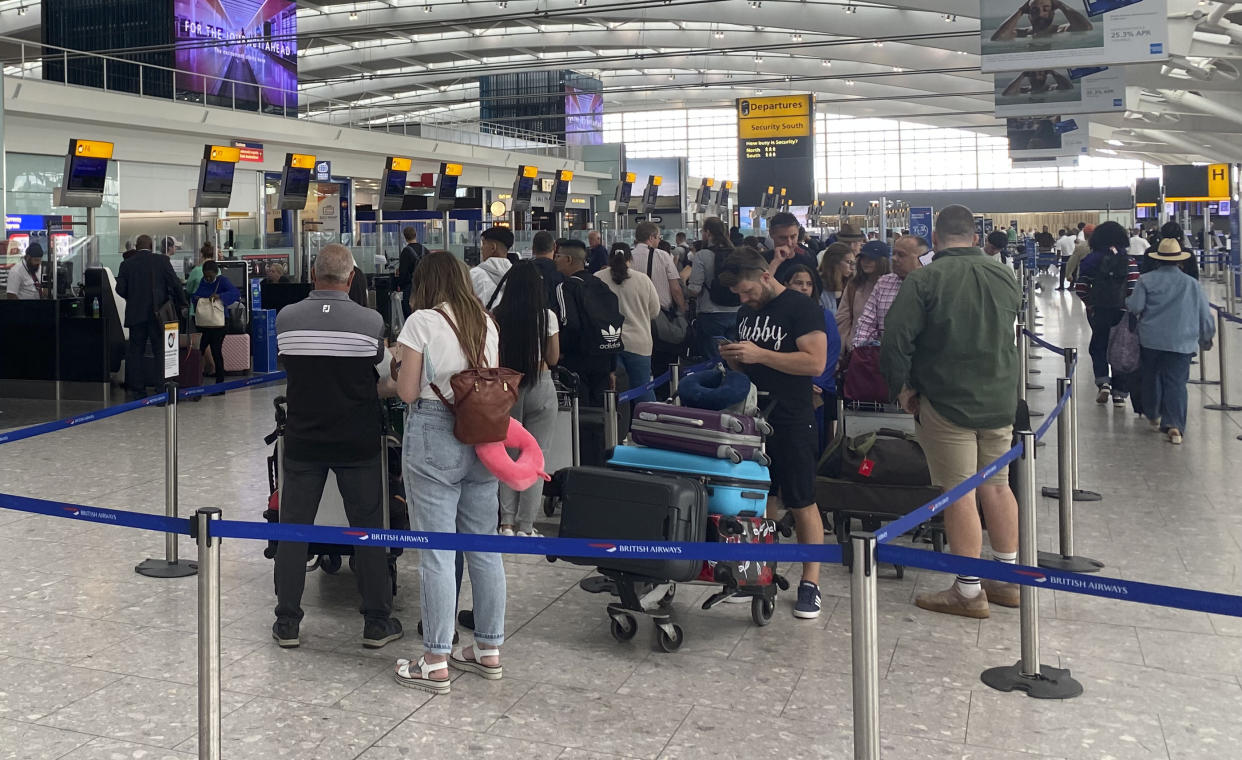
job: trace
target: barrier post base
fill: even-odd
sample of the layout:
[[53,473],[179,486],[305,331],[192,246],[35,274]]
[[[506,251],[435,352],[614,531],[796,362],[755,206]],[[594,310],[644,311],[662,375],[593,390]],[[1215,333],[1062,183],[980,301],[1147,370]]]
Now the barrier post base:
[[1070,572],[1078,572],[1082,573],[1097,572],[1104,568],[1104,563],[1091,558],[1079,556],[1065,556],[1055,552],[1049,552],[1039,551],[1038,556],[1038,566],[1051,569],[1055,569]]
[[[1101,501],[1102,497],[1100,493],[1082,489],[1074,489],[1072,496],[1074,502],[1088,502]],[[1056,487],[1042,487],[1041,492],[1044,497],[1056,499],[1060,497],[1060,490]]]
[[1029,697],[1039,699],[1068,699],[1080,696],[1083,692],[1083,686],[1071,677],[1069,670],[1043,665],[1039,666],[1040,672],[1039,676],[1026,676],[1021,673],[1021,661],[1014,665],[992,668],[984,671],[981,675],[982,682],[992,688],[1004,692],[1019,690],[1024,691]]
[[1242,411],[1242,405],[1220,403],[1215,404],[1209,404],[1204,406],[1204,409],[1208,410],[1223,411]]
[[173,578],[188,577],[196,575],[198,571],[198,563],[184,560],[169,561],[161,558],[151,558],[144,561],[135,567],[135,572],[146,577],[163,578]]

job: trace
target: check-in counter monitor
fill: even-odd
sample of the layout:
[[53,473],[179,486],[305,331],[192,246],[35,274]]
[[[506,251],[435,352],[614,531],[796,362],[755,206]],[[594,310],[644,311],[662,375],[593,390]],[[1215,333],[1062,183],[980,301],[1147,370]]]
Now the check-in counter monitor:
[[556,178],[553,190],[551,205],[552,212],[559,212],[564,211],[567,206],[570,186],[570,182],[574,172],[567,170],[558,170],[556,174]]
[[648,183],[643,192],[641,211],[645,214],[649,214],[655,212],[659,188],[662,182],[662,177],[657,175],[649,175]]
[[436,211],[446,211],[451,210],[455,207],[459,180],[463,172],[463,166],[460,164],[441,162],[440,171],[436,186],[436,193],[434,199]]
[[628,212],[632,197],[632,189],[633,185],[636,180],[636,175],[631,172],[626,172],[622,177],[616,188],[614,199],[616,203],[616,212],[623,214]]
[[400,157],[389,157],[381,182],[380,211],[397,211],[402,210],[404,202],[409,172],[412,166],[412,159]]
[[240,159],[240,148],[229,146],[219,146],[207,145],[204,149],[204,155],[200,165],[200,172],[195,197],[195,206],[199,208],[226,208],[230,205],[236,164]]
[[522,164],[518,169],[513,188],[510,207],[512,211],[520,213],[529,210],[535,181],[538,174],[538,167]]
[[696,205],[698,213],[706,213],[708,207],[711,203],[712,189],[714,185],[714,179],[710,178],[703,178],[696,195]]
[[59,190],[57,205],[82,208],[97,208],[102,206],[108,166],[113,150],[113,143],[98,141],[71,139],[66,156],[62,186]]
[[279,210],[300,210],[305,208],[308,197],[312,171],[315,164],[315,157],[310,154],[286,154],[285,164],[282,170],[278,199]]

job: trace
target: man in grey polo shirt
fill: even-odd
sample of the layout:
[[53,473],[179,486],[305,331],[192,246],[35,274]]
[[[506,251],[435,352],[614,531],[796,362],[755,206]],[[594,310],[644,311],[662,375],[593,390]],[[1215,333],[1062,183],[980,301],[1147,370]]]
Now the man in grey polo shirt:
[[[282,523],[313,524],[329,470],[334,472],[351,527],[382,529],[386,484],[382,483],[381,419],[375,366],[384,355],[383,325],[380,313],[354,303],[347,295],[356,272],[352,255],[346,247],[332,243],[320,250],[311,275],[315,288],[305,300],[282,309],[277,318],[278,347],[287,373],[288,421],[285,432],[280,517]],[[355,569],[365,618],[362,644],[369,648],[378,648],[404,635],[399,621],[391,617],[392,595],[384,547],[355,547]],[[275,581],[278,600],[273,635],[281,647],[298,647],[307,554],[307,544],[281,541],[275,559]]]

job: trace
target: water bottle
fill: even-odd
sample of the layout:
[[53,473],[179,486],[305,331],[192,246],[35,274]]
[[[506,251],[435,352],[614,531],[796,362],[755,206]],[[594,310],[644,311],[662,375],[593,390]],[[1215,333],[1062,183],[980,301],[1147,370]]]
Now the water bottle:
[[91,313],[92,317],[97,318],[101,316],[100,304],[100,300],[98,296],[92,298],[91,305]]

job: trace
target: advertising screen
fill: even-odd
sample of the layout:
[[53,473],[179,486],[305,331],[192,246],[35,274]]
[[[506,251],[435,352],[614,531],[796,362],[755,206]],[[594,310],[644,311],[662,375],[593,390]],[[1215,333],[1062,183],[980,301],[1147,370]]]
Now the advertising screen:
[[1051,69],[1058,67],[1138,63],[1166,60],[1168,56],[1168,0],[981,0],[981,68],[983,72],[1019,71],[1032,68]]
[[292,0],[174,0],[175,32],[175,67],[180,71],[192,72],[193,76],[177,76],[177,90],[207,94],[210,103],[216,100],[276,108],[295,108],[297,84],[296,2]]
[[586,91],[567,85],[565,89],[565,125],[566,143],[576,145],[597,145],[603,143],[603,93]]
[[1010,159],[1048,159],[1082,154],[1088,151],[1088,135],[1087,124],[1082,119],[1054,117],[1010,118],[1006,120]]
[[1018,116],[1043,116],[1094,113],[1119,112],[1126,110],[1126,95],[1124,69],[1119,67],[1088,67],[1061,69],[1038,69],[994,75],[995,115],[999,117]]
[[108,159],[102,158],[78,156],[72,156],[70,163],[69,175],[65,180],[65,186],[68,191],[75,191],[103,192],[106,176]]

